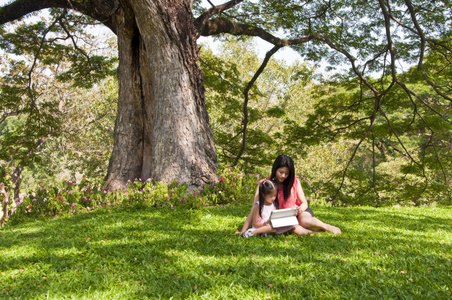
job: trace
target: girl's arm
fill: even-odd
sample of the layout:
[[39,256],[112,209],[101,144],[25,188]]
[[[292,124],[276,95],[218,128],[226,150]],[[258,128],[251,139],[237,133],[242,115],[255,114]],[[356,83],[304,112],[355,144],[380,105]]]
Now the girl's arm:
[[270,223],[270,221],[268,220],[262,223],[258,222],[259,218],[259,204],[257,203],[256,202],[253,206],[254,213],[253,216],[253,226],[254,228],[258,228],[269,225]]
[[258,187],[256,190],[256,191],[253,204],[252,215],[252,224],[254,228],[259,228],[263,226],[271,224],[270,223],[268,219],[265,223],[260,223],[258,222],[259,216],[259,203],[258,205],[259,199],[259,185]]
[[244,233],[250,227],[253,222],[254,213],[255,207],[254,203],[259,200],[259,188],[257,188],[256,191],[253,201],[252,209],[251,210],[241,230],[241,233]]
[[246,232],[248,230],[251,225],[253,220],[254,212],[256,210],[255,205],[253,205],[249,214],[241,230],[241,232],[242,234]]
[[299,180],[298,180],[296,192],[297,194],[297,198],[301,201],[301,205],[298,208],[298,212],[299,214],[303,212],[308,208],[308,204],[306,199],[302,188]]

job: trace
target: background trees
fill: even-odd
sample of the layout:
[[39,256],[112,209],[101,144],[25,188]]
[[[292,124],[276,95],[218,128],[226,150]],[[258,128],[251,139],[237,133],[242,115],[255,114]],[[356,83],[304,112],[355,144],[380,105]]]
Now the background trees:
[[[451,5],[449,1],[405,1],[383,2],[357,1],[352,7],[339,1],[322,2],[276,1],[232,1],[206,9],[195,2],[193,24],[196,35],[218,35],[257,36],[275,45],[264,60],[258,61],[244,54],[241,61],[229,59],[243,53],[243,47],[232,41],[224,50],[224,56],[206,52],[201,64],[209,93],[208,97],[220,162],[231,164],[242,164],[246,167],[268,163],[277,151],[283,151],[297,158],[301,163],[298,169],[305,174],[315,171],[315,180],[309,180],[320,194],[345,203],[365,198],[369,201],[388,201],[395,198],[407,199],[413,203],[420,204],[435,196],[442,201],[449,199],[450,173],[450,67]],[[310,67],[303,65],[289,67],[275,62],[270,57],[283,46],[293,46],[306,60],[328,62],[331,68],[336,70],[336,76],[321,79],[312,76]],[[91,78],[79,82],[91,82],[106,73],[112,65],[108,59],[88,60],[82,51],[75,51],[71,58],[89,65]],[[3,89],[2,93],[24,100],[33,112],[33,91],[26,76],[22,76],[21,82],[25,88],[12,90]],[[48,117],[40,116],[41,131],[31,126],[35,143],[40,140],[36,132],[48,138],[46,119],[57,127],[55,103],[47,105]],[[35,32],[35,36],[44,36],[53,30],[51,25],[66,18],[62,11],[54,10],[52,21]],[[58,79],[83,78],[77,76],[85,71],[80,64]],[[344,168],[333,177],[323,172],[331,161],[331,170],[338,171],[339,165]],[[17,72],[25,68],[17,62],[7,69]],[[325,159],[316,165],[310,165],[314,158],[312,153]],[[118,29],[117,19],[111,18],[107,26]],[[24,40],[35,46],[46,39],[34,41],[31,37]],[[138,38],[145,33],[134,27],[130,28]],[[133,35],[124,36],[134,50]],[[121,1],[117,11],[129,12]],[[151,38],[141,45],[150,50]],[[126,17],[139,19],[135,11]],[[82,11],[83,1],[73,7]],[[55,54],[69,53],[55,48]],[[12,111],[6,111],[3,116],[11,117]],[[69,36],[62,25],[61,33]],[[67,19],[84,20],[81,16]],[[5,10],[0,17],[5,22]],[[82,28],[87,21],[78,23]],[[144,59],[138,63],[148,64]],[[12,101],[14,109],[19,107]],[[124,57],[130,57],[130,50]],[[229,51],[231,57],[226,60]]]
[[[103,173],[106,167],[105,161],[111,151],[113,124],[116,110],[117,84],[113,76],[117,61],[115,47],[110,38],[95,37],[87,31],[87,26],[96,24],[91,20],[80,15],[54,10],[47,15],[27,22],[23,22],[2,28],[1,44],[3,51],[3,75],[0,80],[1,86],[0,159],[2,163],[3,179],[15,190],[13,199],[18,200],[20,187],[23,178],[33,185],[32,177],[46,179],[62,172],[73,177],[76,171],[89,175]],[[23,173],[24,167],[29,172]]]
[[231,38],[222,43],[215,52],[205,47],[201,53],[201,66],[204,75],[206,88],[206,100],[220,162],[225,165],[238,165],[250,171],[254,170],[256,165],[271,165],[275,157],[275,153],[287,153],[294,156],[300,154],[301,148],[291,147],[290,142],[284,138],[283,129],[285,119],[300,123],[304,122],[308,112],[312,110],[313,99],[308,95],[312,89],[314,76],[314,68],[299,62],[288,65],[285,61],[272,59],[249,91],[249,100],[246,106],[247,110],[247,133],[244,152],[240,155],[243,140],[244,106],[244,92],[246,87],[261,63],[254,43],[250,40],[239,40]]

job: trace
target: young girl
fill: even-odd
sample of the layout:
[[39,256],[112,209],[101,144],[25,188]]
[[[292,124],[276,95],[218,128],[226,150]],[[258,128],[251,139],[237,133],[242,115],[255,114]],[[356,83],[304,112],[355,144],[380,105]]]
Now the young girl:
[[242,236],[245,237],[253,236],[259,234],[266,234],[271,233],[280,234],[288,231],[294,228],[291,226],[282,227],[277,229],[272,228],[269,219],[271,212],[280,208],[277,199],[277,186],[272,180],[268,179],[261,182],[258,187],[258,200],[253,204],[252,213],[251,211],[253,228],[247,230],[246,232],[242,233]]

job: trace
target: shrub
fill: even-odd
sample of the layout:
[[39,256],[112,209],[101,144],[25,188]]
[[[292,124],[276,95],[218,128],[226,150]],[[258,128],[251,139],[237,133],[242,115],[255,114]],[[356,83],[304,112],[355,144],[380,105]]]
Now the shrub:
[[240,204],[247,204],[251,202],[255,192],[257,181],[262,177],[258,174],[246,174],[240,170],[229,167],[218,171],[219,176],[217,181],[204,185],[199,191],[189,191],[187,182],[172,181],[168,184],[160,182],[155,183],[151,179],[143,180],[139,178],[127,183],[127,190],[123,191],[117,190],[112,191],[102,188],[103,183],[88,180],[84,177],[80,183],[65,181],[58,184],[43,183],[39,182],[39,186],[35,189],[27,192],[22,201],[19,203],[9,221],[12,225],[27,219],[35,219],[43,217],[54,217],[60,215],[69,216],[94,210],[101,207],[122,205],[127,206],[151,206],[161,208],[173,209],[179,207],[194,209],[215,205]]

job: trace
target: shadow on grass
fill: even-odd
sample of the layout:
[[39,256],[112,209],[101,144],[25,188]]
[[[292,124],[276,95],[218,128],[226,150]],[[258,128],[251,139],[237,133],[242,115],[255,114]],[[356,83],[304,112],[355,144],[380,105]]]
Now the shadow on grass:
[[[406,214],[396,210],[338,208],[315,208],[315,213],[321,220],[346,228],[341,236],[324,233],[314,236],[300,237],[292,235],[243,239],[233,232],[242,225],[250,209],[246,207],[219,207],[199,210],[107,209],[66,219],[58,219],[45,222],[31,222],[2,230],[0,240],[2,280],[1,295],[26,299],[31,298],[92,298],[111,299],[212,297],[260,299],[265,297],[280,298],[317,298],[322,295],[335,298],[413,298],[426,296],[435,298],[446,295],[450,276],[450,226],[444,225],[446,217],[432,216],[433,212]],[[438,237],[437,228],[442,232],[442,237]],[[448,242],[438,244],[443,239]]]

